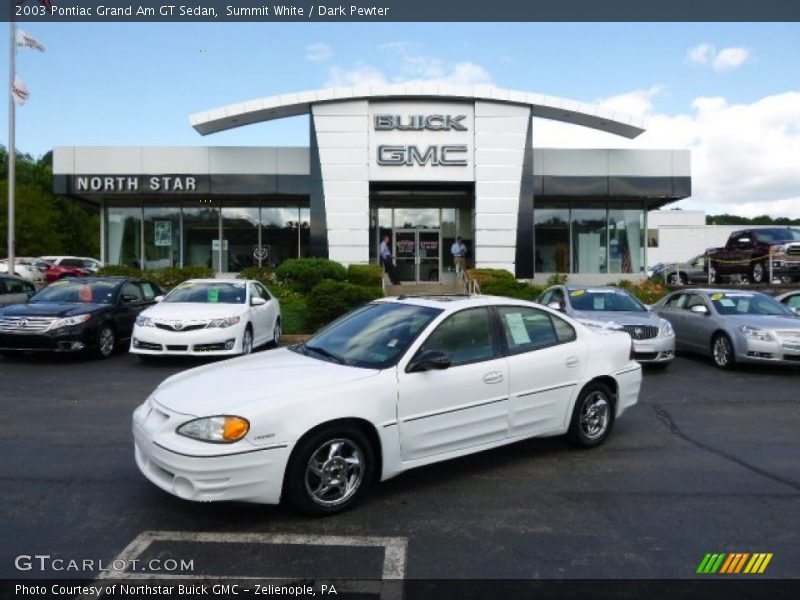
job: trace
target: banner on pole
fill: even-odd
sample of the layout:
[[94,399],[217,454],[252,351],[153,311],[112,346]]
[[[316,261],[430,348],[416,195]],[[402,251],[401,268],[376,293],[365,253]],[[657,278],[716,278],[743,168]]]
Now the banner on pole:
[[17,29],[16,36],[16,45],[19,47],[23,47],[44,52],[46,47],[32,36],[20,29]]
[[30,96],[30,93],[27,87],[21,79],[15,74],[12,90],[12,96],[14,103],[21,106],[26,103]]

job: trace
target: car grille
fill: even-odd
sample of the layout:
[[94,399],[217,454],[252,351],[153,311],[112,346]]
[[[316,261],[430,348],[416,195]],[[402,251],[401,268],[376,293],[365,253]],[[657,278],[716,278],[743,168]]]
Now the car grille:
[[134,348],[152,351],[162,351],[163,349],[162,345],[138,340],[134,340]]
[[800,342],[800,330],[777,330],[776,333],[780,339],[787,341]]
[[800,244],[791,244],[786,247],[786,252],[784,252],[788,255],[800,255]]
[[38,333],[46,330],[58,319],[55,317],[2,317],[0,320],[0,332],[13,333]]
[[207,326],[207,322],[197,323],[173,322],[156,322],[155,326],[161,329],[176,332],[183,332],[196,330],[205,328]]
[[659,327],[648,325],[623,325],[622,329],[628,333],[633,340],[643,340],[657,337],[659,331]]

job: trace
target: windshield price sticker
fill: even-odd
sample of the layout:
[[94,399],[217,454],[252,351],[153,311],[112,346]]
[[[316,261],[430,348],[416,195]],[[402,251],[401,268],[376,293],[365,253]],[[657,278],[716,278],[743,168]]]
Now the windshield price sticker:
[[505,315],[505,318],[514,342],[517,345],[529,344],[531,340],[524,323],[521,313],[510,313]]
[[585,294],[587,290],[581,289],[577,290],[575,290],[570,293],[571,298],[572,297],[578,297]]
[[712,295],[711,298],[712,301],[716,301],[722,299],[724,296],[724,294],[720,293],[716,293]]
[[209,288],[207,298],[208,296],[208,302],[213,303],[214,303],[218,302],[219,298],[219,288]]

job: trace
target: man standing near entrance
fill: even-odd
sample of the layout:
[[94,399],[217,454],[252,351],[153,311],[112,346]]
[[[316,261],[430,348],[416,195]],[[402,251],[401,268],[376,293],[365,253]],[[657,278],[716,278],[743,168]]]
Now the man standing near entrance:
[[392,259],[392,254],[389,245],[390,235],[384,235],[383,240],[380,245],[380,258],[385,271],[389,277],[392,284],[395,285],[401,285],[397,274],[396,267]]
[[465,271],[466,265],[466,257],[467,249],[460,236],[458,236],[451,248],[451,252],[453,256],[454,263],[457,276]]

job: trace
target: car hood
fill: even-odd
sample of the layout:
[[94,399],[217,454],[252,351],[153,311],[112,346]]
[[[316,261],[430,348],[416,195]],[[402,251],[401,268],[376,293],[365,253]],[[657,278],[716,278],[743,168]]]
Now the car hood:
[[754,315],[723,315],[723,319],[737,326],[747,325],[747,326],[765,329],[780,330],[796,330],[800,331],[800,318],[796,317],[786,316]]
[[110,305],[105,304],[87,303],[35,303],[11,305],[1,310],[0,315],[5,316],[32,317],[36,316],[49,317],[65,317],[98,312],[104,310],[109,309]]
[[314,395],[328,394],[335,398],[337,389],[344,385],[376,375],[381,371],[346,366],[302,355],[285,348],[281,348],[244,357],[220,362],[185,371],[168,378],[155,391],[152,397],[155,402],[172,411],[196,417],[224,414],[249,414],[249,405],[295,399],[299,401]]
[[639,325],[643,324],[657,326],[661,324],[662,320],[659,316],[651,312],[637,311],[574,311],[573,316],[577,320],[594,324],[601,324],[603,323],[621,325]]
[[161,302],[145,310],[142,314],[150,318],[157,319],[184,319],[188,320],[193,319],[209,319],[229,317],[242,314],[246,311],[247,305],[243,304],[188,303],[178,302]]

